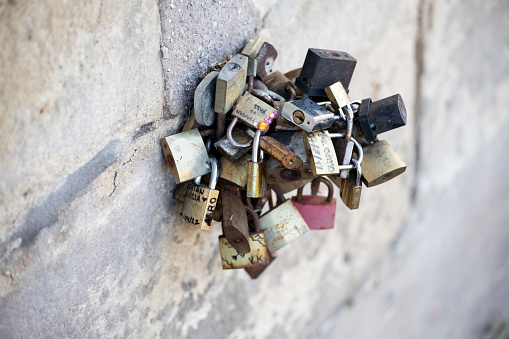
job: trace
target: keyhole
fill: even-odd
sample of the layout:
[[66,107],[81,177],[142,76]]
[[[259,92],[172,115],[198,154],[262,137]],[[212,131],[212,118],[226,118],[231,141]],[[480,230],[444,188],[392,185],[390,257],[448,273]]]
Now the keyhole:
[[305,118],[304,114],[303,112],[298,110],[293,113],[293,119],[295,123],[300,125],[301,124],[304,122]]

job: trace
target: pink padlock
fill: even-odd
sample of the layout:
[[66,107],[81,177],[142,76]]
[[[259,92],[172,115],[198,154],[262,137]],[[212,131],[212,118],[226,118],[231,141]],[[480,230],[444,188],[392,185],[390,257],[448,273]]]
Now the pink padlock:
[[[323,177],[317,177],[312,181],[311,194],[313,195],[303,196],[303,187],[299,188],[297,192],[297,196],[292,198],[292,201],[294,205],[298,210],[308,225],[311,230],[330,229],[334,227],[336,204],[336,199],[333,199],[333,185],[329,180]],[[319,186],[320,182],[324,183],[328,188],[328,197],[317,196]]]

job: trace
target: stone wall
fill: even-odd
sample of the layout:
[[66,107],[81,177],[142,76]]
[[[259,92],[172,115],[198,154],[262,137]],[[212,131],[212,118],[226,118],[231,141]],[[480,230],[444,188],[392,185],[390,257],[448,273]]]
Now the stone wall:
[[[509,228],[509,180],[504,180],[509,162],[503,151],[507,141],[509,94],[509,7],[504,1],[414,0],[408,2],[273,0],[141,1],[128,3],[114,0],[65,3],[54,1],[0,0],[0,245],[0,338],[50,337],[227,337],[232,338],[295,337],[431,337],[476,338],[503,331],[509,318]],[[309,233],[285,249],[260,278],[252,281],[244,271],[222,271],[218,250],[219,223],[209,232],[199,232],[180,223],[178,215],[181,205],[170,197],[175,185],[162,155],[160,138],[178,131],[185,118],[196,85],[207,69],[239,49],[253,32],[261,32],[280,52],[274,68],[284,72],[301,66],[308,46],[349,51],[358,61],[350,88],[352,97],[378,99],[401,92],[410,118],[407,126],[383,135],[409,165],[405,174],[381,186],[363,190],[361,209],[351,212],[338,202],[335,230]]]

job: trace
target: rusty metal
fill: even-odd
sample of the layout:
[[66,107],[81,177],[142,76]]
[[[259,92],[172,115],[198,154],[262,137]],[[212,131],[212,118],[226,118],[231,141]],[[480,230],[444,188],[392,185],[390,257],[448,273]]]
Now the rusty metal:
[[256,89],[265,91],[269,88],[260,80],[256,78],[255,77],[253,84],[253,88]]
[[201,130],[200,133],[201,137],[203,138],[211,136],[215,136],[216,134],[216,130],[214,129],[204,129],[206,130]]
[[247,73],[248,59],[245,55],[237,54],[225,64],[218,76],[216,82],[215,111],[220,114],[226,114],[234,105],[244,91]]
[[219,140],[225,136],[226,124],[226,115],[224,114],[218,114],[216,118],[216,139]]
[[251,94],[253,90],[254,78],[253,76],[249,76],[248,79],[248,83],[247,92]]
[[251,219],[251,223],[250,228],[255,232],[260,232],[259,219],[259,218],[258,214],[254,211],[253,207],[245,206],[245,211],[250,215]]
[[283,183],[273,184],[271,185],[274,185],[284,194],[288,193],[297,189],[304,186],[312,181],[312,179],[307,179],[303,180],[296,180]]
[[251,93],[253,95],[264,102],[270,105],[272,105],[274,104],[274,100],[273,99],[266,91],[255,89],[253,89]]
[[302,159],[291,150],[284,145],[273,138],[269,136],[262,136],[260,139],[260,148],[266,152],[282,164],[285,168],[290,169],[297,169],[301,167],[303,163]]
[[211,170],[208,164],[209,160],[208,153],[205,145],[198,129],[191,129],[191,130],[183,132],[163,138],[162,143],[163,151],[171,173],[176,183],[184,182],[209,173]]
[[264,83],[267,85],[268,89],[282,96],[286,100],[293,100],[292,91],[294,96],[295,91],[293,91],[292,83],[285,75],[278,71],[275,71],[269,75],[264,79]]
[[297,68],[299,69],[295,69],[284,74],[288,79],[294,83],[296,78],[300,75],[302,68]]
[[[234,146],[229,142],[227,137],[225,136],[217,141],[214,145],[217,150],[225,157],[229,160],[233,162],[239,159],[247,153],[251,148],[251,146],[246,147],[242,148],[238,148]],[[244,144],[252,140],[250,136],[244,131],[240,129],[233,129],[232,133],[232,137],[239,143]]]
[[[336,199],[333,199],[334,190],[331,182],[323,177],[318,177],[313,180],[312,183],[311,195],[302,196],[303,187],[298,189],[297,196],[292,198],[292,201],[294,205],[299,211],[301,215],[306,222],[310,229],[314,230],[325,229],[330,229],[334,227],[336,204]],[[319,183],[324,183],[328,189],[328,193],[327,197],[321,196],[317,196]]]
[[267,265],[269,262],[269,256],[265,240],[265,236],[263,232],[256,233],[251,233],[248,240],[251,251],[246,254],[240,253],[229,243],[226,237],[222,236],[219,237],[219,246],[223,269],[230,269],[249,268]]
[[264,82],[265,77],[272,72],[272,68],[276,58],[278,54],[274,46],[267,42],[264,42],[261,47],[255,58],[257,61],[257,76]]
[[407,166],[401,158],[391,146],[385,140],[381,140],[363,148],[364,153],[362,177],[364,184],[368,187],[372,187],[383,183],[401,174],[405,171]]
[[219,162],[220,164],[220,178],[234,184],[242,189],[246,189],[248,178],[248,165],[251,159],[250,155],[244,155],[242,158],[236,161],[231,161],[226,157],[222,157]]
[[256,279],[264,272],[267,267],[273,263],[276,258],[277,258],[276,253],[272,254],[268,251],[268,263],[269,264],[256,267],[249,268],[245,268],[245,270],[249,275],[252,279]]
[[249,234],[248,223],[245,209],[241,199],[233,192],[228,189],[226,189],[221,192],[222,206],[222,213],[224,217],[222,223],[223,235],[227,238],[230,245],[236,249],[240,253],[246,254],[250,252],[250,248],[248,240]]

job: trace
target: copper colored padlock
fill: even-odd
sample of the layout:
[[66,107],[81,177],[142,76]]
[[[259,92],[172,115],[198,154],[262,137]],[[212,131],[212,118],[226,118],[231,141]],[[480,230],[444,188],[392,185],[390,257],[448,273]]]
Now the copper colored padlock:
[[[334,227],[336,204],[336,199],[333,199],[333,185],[328,179],[321,177],[317,177],[312,182],[312,195],[304,196],[302,195],[303,187],[298,189],[297,196],[292,198],[292,201],[294,205],[300,213],[308,225],[311,230],[330,229]],[[328,196],[326,197],[317,195],[320,182],[324,183],[328,188]]]

